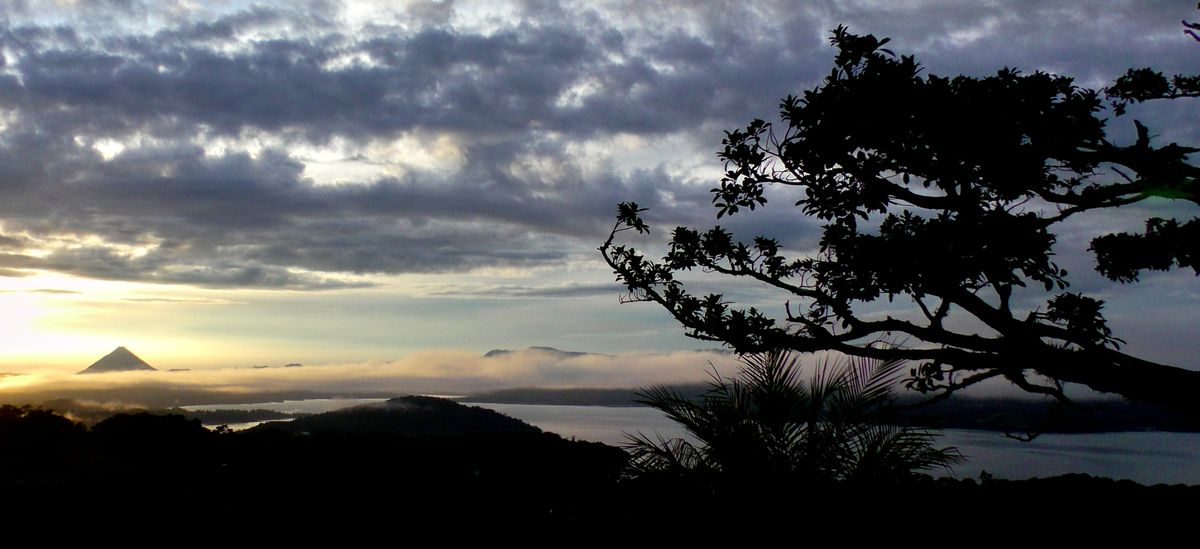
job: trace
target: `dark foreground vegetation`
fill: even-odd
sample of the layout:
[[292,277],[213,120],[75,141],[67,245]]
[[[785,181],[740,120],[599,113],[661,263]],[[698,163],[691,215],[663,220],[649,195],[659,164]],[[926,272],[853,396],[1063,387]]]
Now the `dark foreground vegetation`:
[[286,516],[318,511],[332,517],[383,497],[387,508],[428,516],[529,514],[534,517],[579,514],[570,508],[586,501],[575,494],[596,494],[614,486],[625,460],[622,450],[595,443],[570,441],[493,412],[426,397],[402,397],[382,405],[301,418],[292,423],[268,424],[243,432],[209,431],[198,420],[176,415],[118,414],[89,428],[46,410],[6,406],[0,409],[0,488],[11,501],[56,502],[119,498],[137,501],[169,503],[172,509],[211,512],[231,508],[249,516]]
[[0,407],[0,490],[7,513],[40,513],[50,509],[87,507],[87,519],[134,519],[159,525],[239,522],[259,528],[380,530],[460,525],[468,535],[473,524],[500,524],[535,535],[541,527],[610,528],[614,525],[694,529],[712,519],[805,517],[828,525],[854,522],[856,514],[873,509],[875,526],[898,529],[922,512],[965,513],[953,522],[968,525],[979,513],[1001,512],[1017,501],[1031,516],[1065,506],[1093,517],[1152,510],[1164,518],[1193,507],[1200,498],[1200,487],[1152,486],[1079,476],[1027,481],[933,479],[922,475],[898,483],[813,483],[797,479],[714,475],[700,479],[663,473],[626,477],[627,454],[620,448],[562,438],[494,412],[427,397],[402,397],[377,406],[321,414],[233,433],[204,429],[198,420],[175,415],[118,414],[89,428],[47,410],[8,406]]

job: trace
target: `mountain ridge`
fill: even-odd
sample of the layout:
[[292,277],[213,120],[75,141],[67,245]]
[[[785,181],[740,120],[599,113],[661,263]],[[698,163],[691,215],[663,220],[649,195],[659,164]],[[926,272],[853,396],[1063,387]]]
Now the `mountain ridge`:
[[490,350],[483,355],[486,358],[492,358],[517,353],[521,353],[534,352],[550,354],[559,359],[563,359],[581,356],[591,355],[596,353],[581,352],[577,351],[566,351],[551,347],[543,346],[531,346],[519,351],[515,351],[506,349],[494,349]]

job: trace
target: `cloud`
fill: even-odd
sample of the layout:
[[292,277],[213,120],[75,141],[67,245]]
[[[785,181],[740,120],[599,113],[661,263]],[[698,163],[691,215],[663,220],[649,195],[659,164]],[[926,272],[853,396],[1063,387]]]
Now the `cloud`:
[[[660,172],[640,172],[625,176],[609,174],[589,186],[579,182],[519,181],[493,167],[517,152],[494,147],[479,153],[468,168],[488,183],[482,188],[459,181],[382,179],[359,185],[321,186],[301,178],[301,166],[281,151],[265,151],[257,158],[237,153],[212,158],[195,148],[143,150],[106,161],[72,146],[59,144],[60,160],[72,159],[69,179],[92,179],[71,190],[71,200],[59,200],[57,187],[34,180],[24,187],[19,176],[8,180],[13,198],[0,205],[7,224],[18,225],[52,251],[44,257],[8,255],[6,261],[28,267],[106,279],[185,283],[212,286],[292,287],[318,288],[333,285],[328,277],[287,274],[295,269],[328,273],[390,273],[468,271],[480,267],[538,265],[563,261],[578,243],[601,239],[613,206],[623,198],[643,196],[643,203],[659,204],[652,181],[660,178],[668,187],[672,178]],[[53,149],[56,145],[42,142],[36,148]]]
[[[931,1],[895,4],[767,2],[752,6],[658,2],[567,5],[409,2],[402,8],[316,2],[300,6],[274,2],[238,10],[214,3],[84,3],[69,11],[34,2],[6,7],[0,41],[0,251],[0,276],[14,276],[33,268],[96,278],[219,287],[315,290],[368,285],[372,274],[472,272],[495,267],[530,268],[561,265],[593,253],[612,221],[615,204],[629,199],[651,208],[659,238],[674,224],[707,225],[714,221],[709,192],[721,169],[713,156],[723,131],[776,113],[778,98],[816,84],[830,66],[829,28],[847,22],[854,31],[891,35],[897,52],[917,52],[928,72],[986,74],[1004,65],[1076,73],[1085,83],[1109,81],[1130,65],[1153,64],[1169,71],[1186,71],[1194,46],[1178,34],[1177,21],[1191,12],[1165,4],[1112,1],[1098,4],[1006,3],[968,7]],[[790,207],[729,220],[739,235],[766,232],[800,253],[815,242],[815,225]],[[1168,137],[1197,135],[1169,109],[1147,118]],[[541,290],[512,287],[507,293],[533,295]]]
[[118,388],[149,387],[234,392],[308,390],[326,392],[438,392],[442,394],[465,394],[501,388],[530,387],[566,388],[570,387],[629,388],[653,384],[697,383],[705,381],[711,364],[723,372],[733,373],[735,359],[724,352],[630,353],[618,355],[588,354],[564,358],[558,354],[527,350],[486,358],[474,352],[459,350],[435,350],[415,353],[394,361],[345,364],[308,365],[296,368],[237,368],[168,372],[164,371],[120,372],[85,376],[63,373],[38,373],[0,378],[0,397],[9,400],[28,394],[68,393]]
[[[250,367],[169,371],[134,371],[87,375],[53,372],[38,372],[0,377],[0,402],[32,402],[61,398],[102,398],[123,405],[149,402],[168,403],[183,397],[187,404],[200,404],[248,398],[261,398],[264,394],[306,391],[327,394],[367,393],[374,394],[447,394],[468,395],[508,388],[640,388],[656,385],[704,384],[712,381],[713,374],[728,378],[737,374],[740,364],[736,355],[718,350],[659,353],[583,354],[572,356],[532,348],[489,357],[465,350],[448,349],[420,351],[397,360],[280,367]],[[1030,398],[1028,394],[1007,383],[996,381],[973,386],[967,394],[974,397]],[[801,357],[801,379],[808,379],[828,361],[820,356],[810,355]],[[1071,386],[1072,395],[1082,398],[1097,396],[1086,388]],[[830,363],[837,364],[838,357],[831,356]]]
[[222,299],[200,298],[177,298],[155,297],[146,297],[144,298],[123,298],[122,301],[136,302],[141,303],[159,303],[182,304],[202,304],[221,305],[234,304],[239,302]]
[[211,288],[234,287],[250,287],[311,290],[372,287],[369,281],[338,279],[295,272],[286,268],[219,262],[194,267],[184,264],[185,260],[171,261],[162,254],[152,254],[136,257],[125,256],[103,247],[90,247],[59,250],[45,257],[26,257],[22,264],[25,268],[54,271],[97,279],[186,284]]
[[568,298],[585,297],[599,295],[620,295],[624,288],[614,283],[585,284],[577,283],[568,283],[552,286],[487,285],[442,285],[419,292],[421,296],[440,297],[499,298],[526,298],[530,297],[553,298]]
[[11,249],[20,250],[29,245],[29,239],[18,236],[12,236],[0,234],[0,249]]
[[[492,31],[460,32],[451,27],[423,25],[414,30],[376,26],[371,28],[320,30],[307,16],[280,9],[258,8],[205,24],[185,24],[150,35],[128,34],[85,39],[46,27],[19,27],[0,42],[16,54],[17,75],[0,105],[36,110],[43,118],[76,130],[102,131],[105,136],[146,129],[161,135],[189,131],[201,123],[216,134],[235,135],[250,128],[321,140],[336,135],[364,138],[420,127],[508,135],[531,127],[577,135],[601,131],[664,132],[695,124],[711,113],[728,85],[716,86],[709,72],[716,63],[733,64],[732,56],[681,55],[681,50],[703,43],[680,36],[645,51],[628,51],[621,31],[595,19],[512,22]],[[560,100],[583,83],[589,88],[576,102]],[[266,26],[287,30],[260,38],[255,35]],[[658,57],[671,64],[670,70],[654,68]]]
[[17,278],[31,276],[33,271],[23,270],[34,258],[22,254],[0,253],[0,277]]

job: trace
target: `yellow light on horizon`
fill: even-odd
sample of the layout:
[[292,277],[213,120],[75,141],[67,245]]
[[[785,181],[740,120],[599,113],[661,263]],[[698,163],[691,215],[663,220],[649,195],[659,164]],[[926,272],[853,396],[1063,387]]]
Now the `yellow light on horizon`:
[[[158,324],[170,318],[173,314],[162,310],[162,303],[130,301],[138,296],[161,294],[164,288],[160,285],[96,280],[49,273],[40,273],[20,278],[0,278],[0,359],[0,371],[19,372],[31,367],[54,367],[73,371],[81,369],[118,346],[124,346],[169,368],[173,357],[196,353],[195,344],[182,341],[178,335],[148,334],[129,325]],[[190,293],[191,288],[170,288],[174,295]]]
[[103,338],[74,333],[55,332],[42,327],[43,322],[54,313],[46,306],[47,296],[26,292],[0,293],[0,308],[4,313],[0,318],[0,347],[3,353],[0,363],[11,364],[29,361],[36,362],[58,362],[57,357],[87,353],[94,353],[94,349],[103,345]]

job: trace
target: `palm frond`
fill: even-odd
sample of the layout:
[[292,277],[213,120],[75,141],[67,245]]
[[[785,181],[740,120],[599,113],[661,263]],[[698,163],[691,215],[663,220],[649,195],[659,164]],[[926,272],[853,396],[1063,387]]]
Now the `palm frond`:
[[670,419],[683,427],[689,432],[696,436],[701,436],[707,423],[705,409],[673,388],[662,386],[656,386],[643,389],[637,392],[635,402],[645,404],[661,411]]
[[901,479],[919,472],[939,468],[949,468],[966,460],[955,447],[935,448],[936,433],[924,430],[889,424],[870,424],[851,440],[852,451],[847,454],[848,462],[842,480],[855,481],[884,481]]
[[630,473],[635,475],[653,472],[693,472],[709,468],[702,451],[684,439],[679,438],[667,439],[660,435],[653,439],[641,433],[626,435],[628,443],[623,446],[630,455],[629,465],[631,469]]
[[891,423],[887,407],[905,365],[901,362],[854,358],[835,362],[828,358],[816,366],[807,384],[802,377],[803,366],[795,355],[784,350],[741,356],[743,366],[738,375],[725,379],[713,369],[708,390],[697,399],[686,397],[667,387],[652,387],[639,392],[639,401],[656,408],[687,430],[697,443],[681,439],[650,438],[642,434],[628,435],[632,474],[671,472],[687,475],[707,475],[717,472],[739,478],[766,478],[774,476],[834,480],[882,480],[903,478],[935,467],[950,467],[964,460],[955,448],[935,448],[936,433]]
[[842,379],[842,390],[836,394],[831,412],[834,420],[855,423],[860,423],[872,420],[874,415],[890,400],[904,370],[905,362],[898,360],[884,361],[867,359],[859,357],[848,358],[840,372]]

